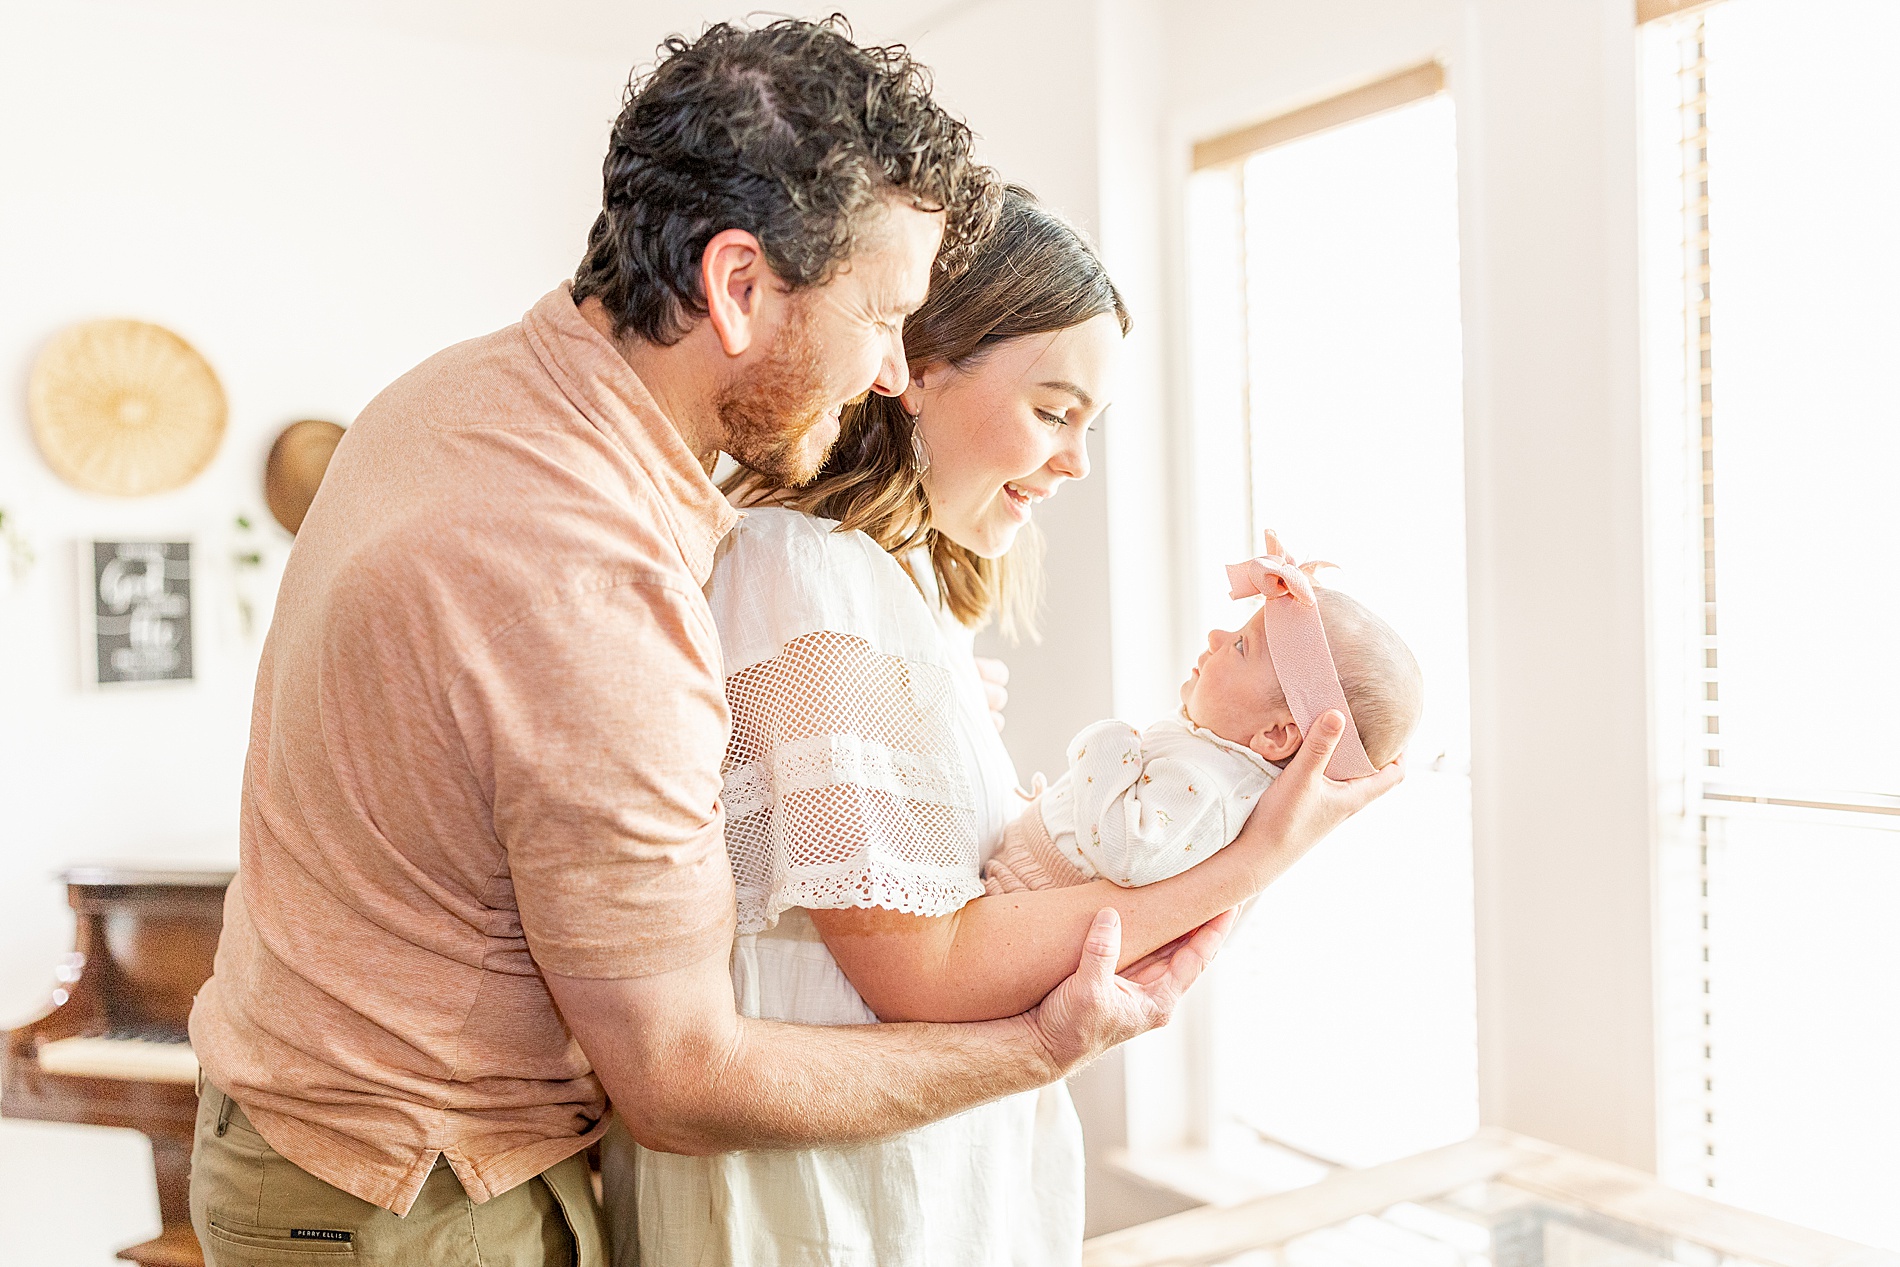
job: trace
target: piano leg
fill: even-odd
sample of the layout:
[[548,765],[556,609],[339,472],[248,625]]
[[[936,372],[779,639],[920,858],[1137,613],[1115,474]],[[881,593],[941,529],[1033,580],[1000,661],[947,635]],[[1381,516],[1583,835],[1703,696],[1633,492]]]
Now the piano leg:
[[191,1226],[189,1203],[189,1171],[192,1141],[189,1135],[151,1135],[162,1224],[162,1232],[157,1238],[120,1251],[116,1257],[149,1267],[204,1267],[204,1256]]

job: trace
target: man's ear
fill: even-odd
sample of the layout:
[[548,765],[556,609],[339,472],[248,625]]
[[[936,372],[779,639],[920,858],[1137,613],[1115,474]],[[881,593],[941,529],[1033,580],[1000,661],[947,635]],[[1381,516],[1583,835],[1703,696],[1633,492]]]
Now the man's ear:
[[1248,743],[1249,748],[1268,761],[1279,763],[1289,758],[1302,746],[1303,738],[1300,727],[1289,718],[1256,733]]
[[762,309],[774,280],[756,236],[744,230],[728,229],[716,234],[706,245],[701,258],[701,282],[710,324],[727,357],[741,356],[753,345],[759,333]]

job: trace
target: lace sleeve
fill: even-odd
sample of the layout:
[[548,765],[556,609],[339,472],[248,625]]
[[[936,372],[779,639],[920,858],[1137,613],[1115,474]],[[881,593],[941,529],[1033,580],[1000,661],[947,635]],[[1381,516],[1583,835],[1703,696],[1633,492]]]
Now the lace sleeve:
[[778,653],[727,677],[732,730],[724,768],[726,840],[737,887],[739,932],[762,932],[790,907],[829,909],[876,907],[925,916],[944,914],[983,893],[972,794],[952,725],[952,683],[942,667],[880,652],[865,639],[821,629],[787,642]]

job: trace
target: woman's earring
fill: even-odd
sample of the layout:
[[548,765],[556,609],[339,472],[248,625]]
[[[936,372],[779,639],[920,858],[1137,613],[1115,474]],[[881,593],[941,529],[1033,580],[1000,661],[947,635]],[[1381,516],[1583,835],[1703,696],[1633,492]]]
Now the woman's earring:
[[928,472],[930,465],[930,454],[917,428],[920,415],[912,416],[913,427],[911,438],[911,443],[913,454],[913,467],[916,474],[920,477]]

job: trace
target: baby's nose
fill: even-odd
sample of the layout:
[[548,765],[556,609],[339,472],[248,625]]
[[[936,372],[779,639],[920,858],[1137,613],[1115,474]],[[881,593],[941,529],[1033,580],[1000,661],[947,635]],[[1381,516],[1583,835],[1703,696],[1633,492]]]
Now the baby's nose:
[[1225,632],[1219,629],[1212,629],[1208,632],[1207,641],[1208,649],[1211,651],[1217,650],[1220,642]]

